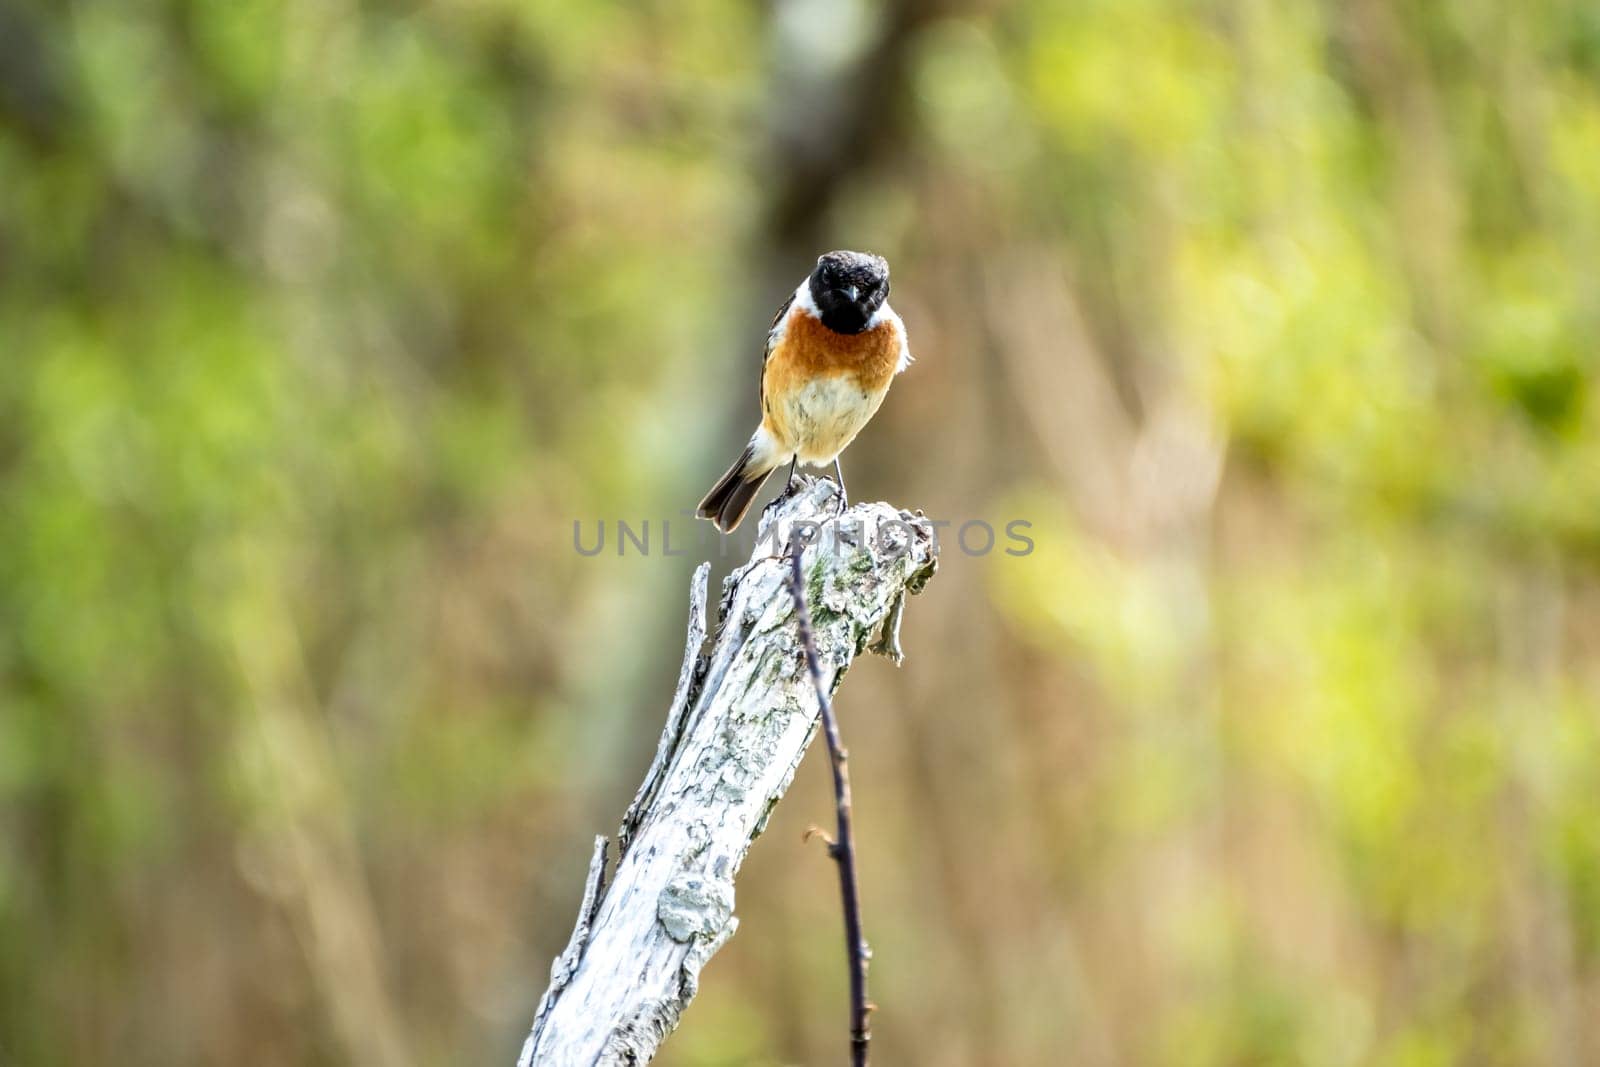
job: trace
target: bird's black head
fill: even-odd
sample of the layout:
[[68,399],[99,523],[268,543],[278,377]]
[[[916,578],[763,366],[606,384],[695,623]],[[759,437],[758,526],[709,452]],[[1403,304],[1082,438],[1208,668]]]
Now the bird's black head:
[[809,281],[810,294],[819,311],[822,323],[836,333],[853,334],[862,332],[871,316],[886,302],[889,292],[889,270],[887,262],[880,256],[850,251],[832,251],[820,257]]

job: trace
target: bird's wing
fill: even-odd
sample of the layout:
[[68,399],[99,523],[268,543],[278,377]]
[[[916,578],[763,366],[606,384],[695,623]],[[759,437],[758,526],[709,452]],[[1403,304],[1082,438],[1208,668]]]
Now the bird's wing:
[[764,377],[766,363],[784,333],[784,321],[794,302],[795,294],[791,293],[778,310],[769,329],[763,354],[763,364],[760,385],[761,412],[765,415]]

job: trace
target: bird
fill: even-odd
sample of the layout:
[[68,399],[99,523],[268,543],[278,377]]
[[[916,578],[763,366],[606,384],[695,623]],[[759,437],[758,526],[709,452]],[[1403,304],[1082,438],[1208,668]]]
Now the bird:
[[737,528],[769,474],[789,463],[787,493],[793,489],[796,468],[800,463],[821,467],[831,464],[840,492],[841,511],[848,503],[839,457],[880,407],[894,378],[913,362],[903,321],[889,305],[889,266],[883,256],[839,249],[820,256],[813,269],[778,310],[767,335],[760,386],[761,421],[740,456],[700,502],[696,513],[727,534]]

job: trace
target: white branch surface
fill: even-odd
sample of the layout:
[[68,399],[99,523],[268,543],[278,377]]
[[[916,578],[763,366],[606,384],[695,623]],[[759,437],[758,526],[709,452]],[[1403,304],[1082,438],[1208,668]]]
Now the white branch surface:
[[817,728],[819,708],[806,669],[780,550],[794,523],[816,525],[801,563],[825,682],[832,692],[856,655],[871,648],[899,661],[898,626],[904,595],[921,589],[937,565],[937,541],[929,521],[880,503],[858,505],[836,519],[837,493],[831,482],[816,480],[764,516],[754,555],[725,582],[719,629],[709,655],[702,655],[708,563],[695,571],[685,659],[658,752],[619,833],[621,858],[608,887],[606,838],[598,839],[573,937],[552,967],[552,978],[519,1059],[519,1067],[580,1067],[644,1064],[651,1060],[696,993],[701,969],[736,929],[734,879],[748,850],[786,790]]

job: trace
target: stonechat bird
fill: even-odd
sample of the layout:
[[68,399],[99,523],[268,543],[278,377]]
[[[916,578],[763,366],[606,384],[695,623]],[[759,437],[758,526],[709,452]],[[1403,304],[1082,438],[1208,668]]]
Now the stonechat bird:
[[833,251],[820,257],[813,271],[779,309],[767,337],[760,391],[761,422],[739,458],[704,498],[696,512],[726,533],[736,529],[768,475],[788,463],[790,489],[798,463],[819,466],[833,465],[842,500],[847,502],[839,457],[880,406],[894,377],[912,363],[904,323],[889,305],[889,267],[881,256],[849,251]]

